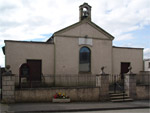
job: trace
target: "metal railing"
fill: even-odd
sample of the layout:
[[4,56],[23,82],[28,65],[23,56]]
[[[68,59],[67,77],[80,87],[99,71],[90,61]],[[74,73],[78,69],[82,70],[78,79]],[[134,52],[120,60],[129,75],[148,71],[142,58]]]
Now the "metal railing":
[[136,83],[138,84],[136,85],[150,85],[150,73],[145,73],[147,74],[137,74],[136,79],[137,79]]
[[39,88],[43,87],[41,88],[54,87],[81,87],[79,86],[86,87],[95,87],[96,85],[96,75],[55,75],[57,76],[51,75],[45,75],[43,76],[42,76],[40,81],[28,81],[28,80],[24,78],[24,80],[22,80],[21,84],[17,83],[16,86],[16,88]]

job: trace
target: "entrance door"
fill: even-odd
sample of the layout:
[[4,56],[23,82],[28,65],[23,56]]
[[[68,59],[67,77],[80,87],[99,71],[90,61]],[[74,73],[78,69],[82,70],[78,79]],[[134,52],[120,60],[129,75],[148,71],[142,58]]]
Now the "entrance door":
[[121,74],[127,73],[129,71],[128,66],[129,68],[130,64],[129,62],[122,62],[121,65]]
[[121,79],[124,79],[124,74],[129,72],[128,66],[129,68],[130,64],[129,62],[122,62],[121,65]]
[[29,65],[30,71],[30,80],[33,81],[40,81],[41,79],[41,60],[27,60],[27,64]]

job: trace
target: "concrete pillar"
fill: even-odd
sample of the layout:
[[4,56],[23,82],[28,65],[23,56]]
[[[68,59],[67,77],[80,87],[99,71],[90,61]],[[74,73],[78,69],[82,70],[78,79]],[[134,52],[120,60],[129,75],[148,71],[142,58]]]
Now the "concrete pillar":
[[2,78],[2,102],[5,103],[14,103],[15,101],[15,76],[12,74],[8,74],[10,75],[3,75]]
[[124,85],[125,91],[128,95],[129,96],[133,99],[136,99],[136,74],[130,73],[132,74],[126,74],[125,77]]
[[101,75],[96,75],[96,87],[99,87],[100,88],[99,93],[99,99],[100,101],[104,101],[109,100],[109,75],[107,74],[99,74]]

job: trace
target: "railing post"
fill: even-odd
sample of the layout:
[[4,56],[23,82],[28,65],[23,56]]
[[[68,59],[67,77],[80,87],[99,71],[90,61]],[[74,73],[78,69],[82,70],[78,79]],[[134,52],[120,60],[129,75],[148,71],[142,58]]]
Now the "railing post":
[[117,80],[116,79],[116,74],[114,77],[114,93],[116,93],[116,84]]
[[123,73],[122,77],[123,76],[122,80],[123,90],[123,100],[124,102],[125,92],[125,85],[124,87],[125,83],[125,75]]

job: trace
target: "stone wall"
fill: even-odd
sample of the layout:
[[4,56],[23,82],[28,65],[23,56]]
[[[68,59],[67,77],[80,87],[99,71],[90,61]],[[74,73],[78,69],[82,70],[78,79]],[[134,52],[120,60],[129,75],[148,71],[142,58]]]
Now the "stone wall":
[[2,76],[2,102],[5,103],[11,103],[15,102],[14,97],[15,99],[14,91],[15,93],[15,79],[14,75],[9,74],[11,75]]
[[[31,88],[19,89],[15,89],[15,76],[3,76],[3,96],[3,100],[5,103],[16,102],[51,102],[53,97],[55,94],[60,92],[65,94],[69,96],[72,102],[76,102],[76,101],[80,102],[95,101],[104,101],[109,100],[109,76],[105,74],[101,75],[100,75],[92,77],[93,78],[94,78],[92,83],[96,84],[91,86],[88,81],[90,80],[89,76],[84,76],[82,79],[82,75],[79,79],[78,83],[82,83],[86,82],[88,83],[84,86],[80,85],[81,86],[77,86],[71,87],[72,86],[66,87],[69,85],[67,84],[62,84],[64,85],[68,85],[64,87],[57,87],[39,88]],[[59,82],[56,83],[60,83],[60,80]],[[89,84],[90,86],[87,85]]]
[[136,99],[150,99],[150,85],[139,85],[136,87],[136,91],[137,97]]
[[[149,77],[148,75],[144,76],[145,75],[141,76],[143,75],[137,75],[132,73],[130,74],[126,74],[125,77],[125,92],[133,99],[138,99],[136,100],[143,99],[150,99],[150,90]],[[139,80],[142,81],[140,85],[138,82]]]
[[[15,91],[15,101],[18,102],[51,102],[53,97],[55,94],[60,92],[65,94],[69,96],[72,102],[76,102],[76,101],[80,102],[95,101],[104,101],[109,100],[109,76],[105,74],[101,75],[96,76],[96,80],[95,80],[94,81],[96,87],[92,86],[93,87],[89,86],[83,87],[84,86],[76,87],[59,87],[47,88],[29,89],[20,89]],[[83,77],[86,82],[86,77]],[[62,84],[61,82],[58,83]],[[95,83],[95,81],[97,82]]]
[[59,93],[63,93],[69,96],[72,102],[79,101],[77,102],[93,101],[99,101],[99,90],[101,90],[97,87],[93,88],[87,88],[89,87],[85,88],[83,87],[77,88],[73,88],[73,87],[71,88],[52,88],[34,89],[18,90],[15,91],[15,101],[18,102],[52,102],[52,99],[55,94],[61,92]]

